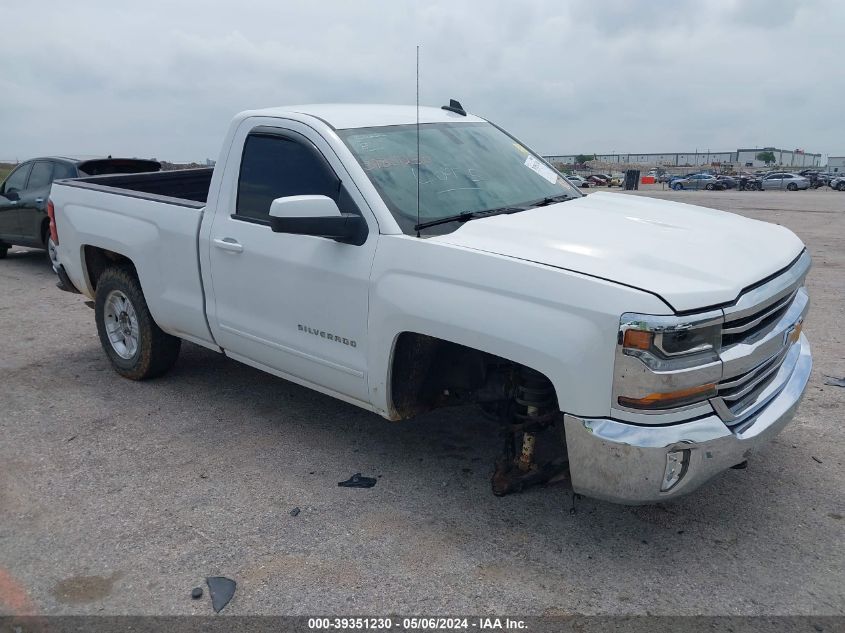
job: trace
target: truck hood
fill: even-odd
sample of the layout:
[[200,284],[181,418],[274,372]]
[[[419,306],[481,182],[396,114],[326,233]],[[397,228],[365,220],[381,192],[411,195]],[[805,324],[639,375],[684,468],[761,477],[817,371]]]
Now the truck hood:
[[677,312],[696,310],[734,301],[744,289],[787,267],[805,248],[800,239],[785,227],[703,207],[639,196],[601,192],[549,206],[509,215],[500,215],[468,222],[452,233],[431,238],[442,243],[548,265],[624,284],[656,294]]

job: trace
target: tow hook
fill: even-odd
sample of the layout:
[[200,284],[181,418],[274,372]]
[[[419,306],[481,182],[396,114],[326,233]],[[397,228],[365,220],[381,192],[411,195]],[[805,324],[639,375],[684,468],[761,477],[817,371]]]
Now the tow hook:
[[[566,469],[568,465],[567,457],[559,455],[564,445],[554,428],[554,423],[559,414],[553,386],[543,375],[527,368],[522,368],[519,374],[515,394],[504,420],[503,433],[505,437],[503,453],[496,462],[491,484],[493,493],[498,496],[519,492],[528,487],[547,482]],[[538,464],[537,454],[546,457],[550,453],[553,457]]]

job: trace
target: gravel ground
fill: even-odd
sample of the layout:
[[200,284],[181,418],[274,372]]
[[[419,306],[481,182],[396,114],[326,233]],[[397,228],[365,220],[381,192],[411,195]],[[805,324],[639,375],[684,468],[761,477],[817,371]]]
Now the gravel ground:
[[[92,313],[79,296],[59,292],[43,253],[15,248],[0,269],[0,613],[89,614],[210,614],[208,597],[193,602],[188,594],[208,576],[222,575],[237,579],[238,590],[226,614],[426,613],[615,614],[845,614],[845,520],[842,407],[845,389],[824,384],[825,375],[845,377],[842,329],[845,252],[845,194],[834,192],[664,192],[657,187],[635,193],[687,201],[787,225],[807,243],[816,262],[808,280],[814,303],[805,330],[814,346],[815,367],[805,400],[794,422],[742,471],[729,471],[692,495],[672,503],[634,508],[583,499],[574,503],[565,482],[501,499],[490,495],[489,475],[498,444],[491,427],[472,408],[442,411],[396,424],[186,343],[176,369],[165,378],[141,384],[122,379],[111,370],[99,346]],[[339,488],[336,483],[358,472],[380,478],[370,490]]]

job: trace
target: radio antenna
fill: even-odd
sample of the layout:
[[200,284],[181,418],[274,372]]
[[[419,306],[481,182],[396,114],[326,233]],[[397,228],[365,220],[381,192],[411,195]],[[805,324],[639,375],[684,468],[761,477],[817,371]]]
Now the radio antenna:
[[[421,174],[420,151],[419,102],[419,51],[420,47],[418,44],[416,47],[416,134],[417,156],[417,176],[416,180],[417,192],[417,227],[420,225],[420,184]],[[420,231],[418,227],[417,230],[417,237],[420,238]]]

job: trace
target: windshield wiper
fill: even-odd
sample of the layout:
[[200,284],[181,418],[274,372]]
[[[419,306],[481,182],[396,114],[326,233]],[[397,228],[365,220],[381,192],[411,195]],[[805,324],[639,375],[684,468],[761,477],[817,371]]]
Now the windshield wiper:
[[530,205],[532,207],[541,207],[550,205],[555,203],[565,201],[573,198],[568,194],[558,194],[558,195],[546,197],[535,202]]
[[510,214],[526,210],[526,206],[516,206],[512,207],[504,207],[480,211],[470,212],[465,212],[417,224],[413,227],[417,232],[423,229],[452,222],[459,222],[463,223],[471,220],[503,214]]

